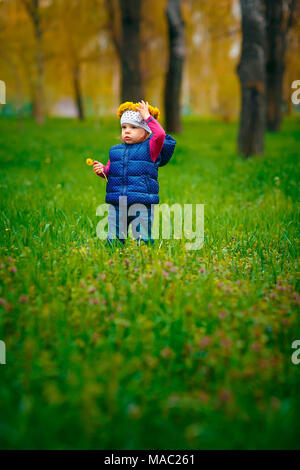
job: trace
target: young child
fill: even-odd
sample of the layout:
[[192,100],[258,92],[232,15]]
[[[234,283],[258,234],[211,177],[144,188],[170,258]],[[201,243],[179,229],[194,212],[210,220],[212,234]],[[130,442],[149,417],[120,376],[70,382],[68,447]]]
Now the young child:
[[[110,247],[115,236],[124,245],[129,225],[135,218],[139,218],[139,223],[132,233],[139,245],[141,239],[145,243],[154,244],[151,234],[154,212],[154,205],[159,203],[158,167],[166,164],[173,154],[176,142],[171,136],[167,135],[156,119],[160,114],[158,108],[154,108],[142,100],[138,103],[127,102],[122,104],[118,110],[122,132],[121,138],[123,142],[110,148],[109,155],[109,160],[106,166],[96,160],[93,165],[94,172],[102,178],[107,177],[106,194],[105,202],[110,204],[108,218],[109,230],[107,241]],[[130,213],[130,206],[138,203],[143,204],[142,210],[135,213]],[[127,205],[124,209],[119,198],[123,196],[127,196]],[[139,233],[135,237],[135,232]]]

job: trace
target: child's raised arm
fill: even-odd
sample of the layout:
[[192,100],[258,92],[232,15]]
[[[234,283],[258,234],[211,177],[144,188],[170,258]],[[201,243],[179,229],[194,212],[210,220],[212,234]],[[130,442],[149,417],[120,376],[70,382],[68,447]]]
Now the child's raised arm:
[[162,149],[164,142],[166,134],[163,128],[153,116],[151,116],[145,121],[150,128],[153,134],[151,139],[150,140],[150,154],[153,161],[154,162],[155,162],[159,155]]
[[159,155],[163,146],[166,134],[163,128],[149,112],[149,103],[141,100],[138,104],[136,109],[139,111],[142,117],[151,130],[153,135],[150,141],[150,154],[154,163]]

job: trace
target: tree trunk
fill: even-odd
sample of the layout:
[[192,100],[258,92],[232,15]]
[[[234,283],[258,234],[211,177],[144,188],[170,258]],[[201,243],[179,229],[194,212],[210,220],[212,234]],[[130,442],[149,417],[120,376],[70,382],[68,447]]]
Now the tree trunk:
[[45,106],[44,83],[44,56],[42,40],[43,32],[41,26],[41,21],[39,7],[39,0],[23,0],[23,3],[28,14],[31,20],[33,25],[36,42],[35,62],[36,66],[35,76],[33,80],[34,85],[33,102],[33,112],[35,120],[39,124],[43,124],[45,120]]
[[172,132],[179,133],[182,129],[180,115],[180,98],[182,81],[184,57],[185,53],[184,40],[184,22],[181,15],[181,0],[168,0],[166,11],[166,14],[168,23],[169,45],[169,64],[166,78],[164,96],[166,123],[166,128],[167,132]]
[[140,46],[141,42],[140,35],[141,11],[141,0],[119,0],[121,15],[122,32],[121,41],[121,102],[130,101],[137,102],[144,98],[141,73],[140,68]]
[[241,88],[241,102],[240,123],[238,141],[238,150],[244,157],[248,157],[254,154],[263,154],[264,146],[265,120],[265,25],[265,21],[262,6],[262,0],[240,0],[242,13],[242,35],[243,33],[241,58],[237,69],[240,80]]
[[45,119],[45,105],[44,82],[44,56],[42,47],[42,36],[39,30],[37,30],[36,33],[37,46],[36,57],[37,72],[36,83],[36,89],[34,105],[34,115],[36,122],[40,125],[44,123]]
[[267,109],[267,128],[271,131],[279,131],[282,118],[282,109],[283,79],[285,67],[285,57],[287,42],[287,36],[291,25],[296,2],[293,0],[265,0],[266,14],[266,87]]
[[82,121],[85,117],[84,112],[83,102],[82,95],[80,77],[80,65],[76,64],[73,69],[73,76],[74,94],[75,102],[77,110],[77,115],[78,119]]

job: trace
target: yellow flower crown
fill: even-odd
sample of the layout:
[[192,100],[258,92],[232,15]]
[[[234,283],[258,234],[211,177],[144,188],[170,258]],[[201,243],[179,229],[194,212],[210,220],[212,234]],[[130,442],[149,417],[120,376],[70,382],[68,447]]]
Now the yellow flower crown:
[[[137,111],[138,111],[137,107],[139,103],[127,102],[125,102],[119,106],[117,113],[118,118],[120,119],[122,115],[126,110]],[[159,119],[160,115],[160,112],[158,108],[156,107],[152,107],[150,104],[149,106],[149,112],[155,119]]]

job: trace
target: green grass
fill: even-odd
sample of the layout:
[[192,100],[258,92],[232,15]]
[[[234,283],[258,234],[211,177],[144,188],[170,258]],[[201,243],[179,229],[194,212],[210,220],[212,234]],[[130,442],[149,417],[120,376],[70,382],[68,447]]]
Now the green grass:
[[6,365],[0,365],[0,448],[45,449],[260,449],[299,448],[300,367],[291,363],[292,341],[300,339],[298,257],[300,119],[285,120],[281,134],[267,134],[265,156],[244,160],[236,155],[237,125],[193,118],[185,119],[183,133],[177,136],[176,152],[170,163],[159,171],[160,203],[205,203],[205,244],[200,251],[186,251],[181,240],[165,240],[153,249],[129,241],[125,249],[111,254],[96,235],[96,208],[105,200],[105,181],[97,177],[85,163],[86,156],[107,162],[109,147],[118,143],[119,127],[116,120],[88,121],[82,124],[70,120],[51,119],[40,129],[29,119],[20,126],[16,120],[2,118],[0,122],[1,156],[1,243],[0,338],[6,342]]

